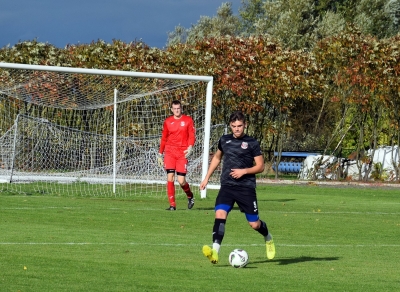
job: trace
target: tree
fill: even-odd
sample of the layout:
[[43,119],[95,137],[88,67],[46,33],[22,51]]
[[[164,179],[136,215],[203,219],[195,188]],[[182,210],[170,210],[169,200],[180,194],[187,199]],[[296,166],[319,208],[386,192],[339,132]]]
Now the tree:
[[[369,149],[373,150],[370,157],[363,157],[356,162],[359,169],[359,178],[366,180],[372,169],[372,159],[375,149],[380,145],[386,145],[389,141],[388,137],[389,123],[397,126],[398,122],[395,117],[397,108],[399,108],[397,96],[391,97],[396,90],[393,86],[399,81],[394,70],[395,66],[393,62],[397,62],[398,50],[396,46],[388,45],[371,36],[366,36],[353,27],[349,27],[344,33],[320,42],[315,53],[317,60],[324,65],[325,76],[333,81],[329,86],[330,90],[326,92],[326,105],[337,104],[337,130],[332,132],[331,142],[336,141],[338,149],[340,144],[353,141],[352,146],[356,148],[357,156]],[[391,115],[395,120],[388,122]],[[364,177],[361,176],[364,171]]]
[[240,23],[241,21],[241,33],[246,36],[252,35],[256,35],[256,22],[264,17],[266,13],[264,7],[264,0],[242,0],[242,6],[239,10],[239,14],[241,18]]
[[256,21],[256,33],[265,33],[280,40],[284,47],[293,49],[312,48],[316,42],[327,36],[340,32],[344,27],[345,21],[343,15],[338,12],[336,1],[294,0],[275,0],[271,1],[264,1],[264,7],[265,15]]
[[356,15],[354,18],[354,23],[359,27],[363,33],[375,36],[379,38],[385,38],[390,37],[396,35],[399,31],[400,3],[399,1],[387,0],[360,0],[356,7]]
[[337,1],[331,0],[256,0],[243,0],[240,12],[243,31],[244,35],[254,35],[267,34],[272,37],[277,39],[282,43],[283,47],[293,49],[312,48],[316,42],[326,37],[332,36],[344,30],[346,24],[356,24],[364,34],[370,34],[379,38],[384,38],[396,35],[399,31],[400,9],[400,2],[397,0],[341,0]]
[[201,16],[199,21],[194,25],[192,25],[190,29],[186,29],[180,26],[175,27],[175,31],[168,34],[168,41],[167,46],[179,43],[188,43],[193,44],[197,41],[203,39],[224,36],[235,36],[239,34],[239,26],[240,28],[239,18],[233,14],[232,7],[232,3],[226,2],[221,4],[217,11],[217,15],[213,17],[205,16]]
[[[400,146],[400,92],[399,88],[400,80],[400,63],[398,59],[400,55],[400,35],[383,41],[385,49],[385,51],[381,53],[385,56],[384,59],[385,70],[382,71],[385,77],[383,84],[387,90],[388,105],[387,106],[389,110],[387,111],[388,115],[387,129],[386,131],[389,138],[387,144],[393,147]],[[396,158],[394,150],[391,157],[394,168],[394,172],[393,176],[394,180],[399,181],[400,177],[400,157]]]
[[187,39],[188,35],[188,29],[180,25],[179,25],[177,26],[176,26],[173,32],[168,32],[168,36],[167,45],[175,45],[181,43],[185,43]]

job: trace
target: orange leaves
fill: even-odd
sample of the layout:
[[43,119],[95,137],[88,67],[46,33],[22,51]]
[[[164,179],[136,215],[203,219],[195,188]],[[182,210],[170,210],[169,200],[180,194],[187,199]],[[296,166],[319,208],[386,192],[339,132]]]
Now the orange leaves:
[[331,102],[340,102],[340,98],[338,96],[334,96],[331,98]]
[[363,35],[353,27],[349,27],[347,30],[336,36],[324,40],[319,43],[314,52],[317,60],[323,67],[326,77],[332,76],[333,83],[330,87],[330,91],[334,94],[332,100],[336,101],[336,95],[344,94],[344,102],[361,106],[364,111],[371,111],[370,105],[388,100],[391,91],[393,91],[392,85],[398,83],[398,78],[395,73],[395,68],[398,63],[397,57],[399,53],[397,46],[392,44],[394,40],[380,41],[370,36]]

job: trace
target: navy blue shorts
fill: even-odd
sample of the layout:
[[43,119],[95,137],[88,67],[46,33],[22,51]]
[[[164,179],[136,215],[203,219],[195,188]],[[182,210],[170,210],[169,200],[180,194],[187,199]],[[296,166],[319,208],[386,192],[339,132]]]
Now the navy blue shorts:
[[254,222],[259,219],[258,212],[258,207],[256,194],[256,190],[252,188],[244,188],[228,186],[221,186],[215,204],[215,210],[224,210],[228,213],[231,211],[235,203],[237,204],[241,212],[245,213],[246,217],[249,222]]

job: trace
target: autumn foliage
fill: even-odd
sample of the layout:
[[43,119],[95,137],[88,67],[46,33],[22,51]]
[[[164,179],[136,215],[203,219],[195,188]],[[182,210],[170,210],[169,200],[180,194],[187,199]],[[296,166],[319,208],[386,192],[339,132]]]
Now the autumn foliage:
[[0,62],[134,71],[214,76],[212,123],[224,123],[232,111],[238,109],[243,110],[249,118],[248,133],[259,139],[266,152],[277,150],[323,150],[328,153],[340,154],[345,149],[365,149],[384,144],[399,144],[400,112],[400,67],[399,36],[379,41],[350,27],[338,35],[324,39],[317,44],[313,51],[297,50],[285,50],[274,40],[264,36],[243,38],[237,37],[221,37],[201,40],[194,44],[175,44],[163,50],[149,47],[141,42],[124,43],[118,40],[108,43],[100,40],[89,44],[69,45],[62,49],[33,40],[19,43],[14,46],[0,49]]

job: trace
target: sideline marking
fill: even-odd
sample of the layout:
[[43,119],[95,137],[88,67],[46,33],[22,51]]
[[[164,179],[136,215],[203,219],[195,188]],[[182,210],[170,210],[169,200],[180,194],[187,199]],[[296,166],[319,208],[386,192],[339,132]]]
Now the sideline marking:
[[[347,214],[362,215],[366,214],[373,215],[400,215],[400,212],[353,212],[351,211],[347,212],[345,211],[341,212],[323,211],[317,212],[319,211],[307,211],[303,212],[293,211],[266,211],[262,213],[290,214]],[[0,207],[0,210],[31,210],[64,209],[84,209],[87,207],[72,206],[70,207],[3,207],[5,208]],[[160,211],[164,212],[164,209],[146,208],[98,208],[98,210],[113,210],[120,211],[118,210],[127,211]],[[188,211],[184,208],[178,211]],[[198,209],[198,211],[202,211],[202,209]],[[190,210],[192,212],[194,211]]]
[[[198,244],[187,244],[165,243],[152,244],[150,243],[138,243],[134,242],[118,243],[108,243],[102,242],[98,243],[84,242],[67,242],[63,243],[37,242],[21,242],[23,243],[15,242],[0,242],[0,245],[135,245],[158,246],[169,246],[173,247],[178,246],[203,246]],[[309,248],[320,247],[324,248],[325,247],[368,247],[400,247],[400,244],[343,244],[345,245],[332,244],[275,244],[276,246],[285,247],[304,247]],[[265,246],[265,244],[224,244],[224,246],[233,247],[238,246],[238,245],[247,247],[254,246]]]
[[[318,214],[322,215],[325,214],[347,214],[362,215],[366,214],[371,215],[400,215],[400,212],[368,212],[370,211],[362,212],[348,212],[344,211],[342,212],[320,211],[321,212],[315,211],[308,211],[304,212],[292,211],[265,211],[264,213],[287,214]],[[0,210],[36,210],[57,209],[83,209],[87,207],[72,206],[70,207],[63,207],[4,207],[0,207]],[[131,208],[128,207],[124,208],[99,208],[99,210],[113,210],[120,211],[118,210],[127,211],[158,211],[165,212],[165,209],[145,208]],[[184,208],[182,209],[178,209],[178,211],[190,211]],[[202,209],[198,209],[198,211],[202,211]],[[195,210],[190,210],[191,213]]]

